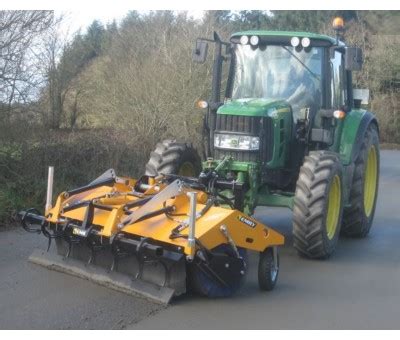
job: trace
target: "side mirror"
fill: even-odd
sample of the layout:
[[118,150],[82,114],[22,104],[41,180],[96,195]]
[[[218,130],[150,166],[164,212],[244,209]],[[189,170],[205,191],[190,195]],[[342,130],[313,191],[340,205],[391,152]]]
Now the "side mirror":
[[197,63],[203,63],[206,61],[208,49],[208,44],[206,41],[200,40],[199,39],[196,41],[196,45],[192,55],[192,60]]
[[362,104],[363,105],[368,105],[369,101],[370,92],[369,89],[353,89],[353,96],[355,107],[356,108],[360,108]]
[[362,68],[363,61],[362,52],[361,48],[355,47],[347,47],[345,51],[345,69],[349,71],[360,71]]

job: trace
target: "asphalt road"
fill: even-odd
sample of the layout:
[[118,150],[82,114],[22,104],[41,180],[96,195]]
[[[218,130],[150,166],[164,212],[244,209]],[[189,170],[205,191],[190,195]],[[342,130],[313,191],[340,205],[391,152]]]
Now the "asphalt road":
[[212,300],[189,295],[177,299],[167,308],[149,302],[142,299],[124,295],[93,284],[87,281],[44,269],[25,261],[35,246],[46,247],[42,236],[27,234],[19,229],[0,232],[0,329],[29,329],[33,328],[56,329],[109,329],[113,328],[158,329],[336,329],[391,329],[400,327],[400,198],[400,151],[381,151],[381,172],[379,196],[374,225],[369,236],[360,240],[341,238],[335,255],[327,261],[314,261],[299,258],[291,245],[291,215],[289,210],[265,208],[258,209],[255,217],[286,234],[286,246],[281,249],[281,268],[278,284],[273,292],[262,292],[258,290],[256,273],[257,257],[251,256],[250,272],[245,287],[235,296],[228,299]]

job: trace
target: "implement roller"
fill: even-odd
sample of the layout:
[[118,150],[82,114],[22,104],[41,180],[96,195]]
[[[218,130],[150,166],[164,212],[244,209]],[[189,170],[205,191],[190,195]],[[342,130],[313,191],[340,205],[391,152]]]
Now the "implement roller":
[[234,181],[219,180],[215,172],[195,178],[176,175],[142,176],[139,180],[117,176],[112,168],[88,185],[61,193],[52,207],[53,168],[50,167],[45,215],[34,209],[19,212],[21,223],[25,231],[43,234],[48,240],[47,250],[35,250],[30,257],[30,261],[48,268],[77,276],[132,295],[138,295],[165,304],[169,303],[172,297],[183,294],[189,289],[201,295],[211,297],[225,297],[234,294],[241,286],[248,271],[247,250],[259,251],[259,285],[262,290],[272,290],[276,284],[279,270],[278,247],[285,242],[282,235],[251,217],[229,206],[217,189],[228,189],[243,185]]

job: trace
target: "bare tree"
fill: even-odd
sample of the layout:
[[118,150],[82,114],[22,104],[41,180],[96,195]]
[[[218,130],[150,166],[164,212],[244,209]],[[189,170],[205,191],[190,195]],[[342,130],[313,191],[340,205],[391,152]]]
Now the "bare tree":
[[31,64],[34,53],[36,38],[50,27],[53,21],[53,11],[0,11],[0,119],[7,120],[10,118],[13,103],[18,102],[26,102],[40,80],[37,76]]
[[67,39],[60,36],[56,27],[53,27],[44,38],[43,49],[40,57],[42,61],[43,70],[43,76],[46,81],[47,97],[48,104],[46,112],[44,114],[44,120],[45,124],[53,128],[57,128],[60,126],[64,109],[64,105],[65,97],[69,90],[69,88],[63,73],[63,65],[60,65],[60,58],[67,45]]

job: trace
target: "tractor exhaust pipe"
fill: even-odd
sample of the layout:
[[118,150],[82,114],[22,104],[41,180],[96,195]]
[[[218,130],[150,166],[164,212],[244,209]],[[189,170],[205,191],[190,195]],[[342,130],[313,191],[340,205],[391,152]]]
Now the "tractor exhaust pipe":
[[46,199],[45,212],[46,212],[52,208],[52,202],[53,188],[54,170],[54,166],[49,166],[48,171],[48,175],[47,190]]

